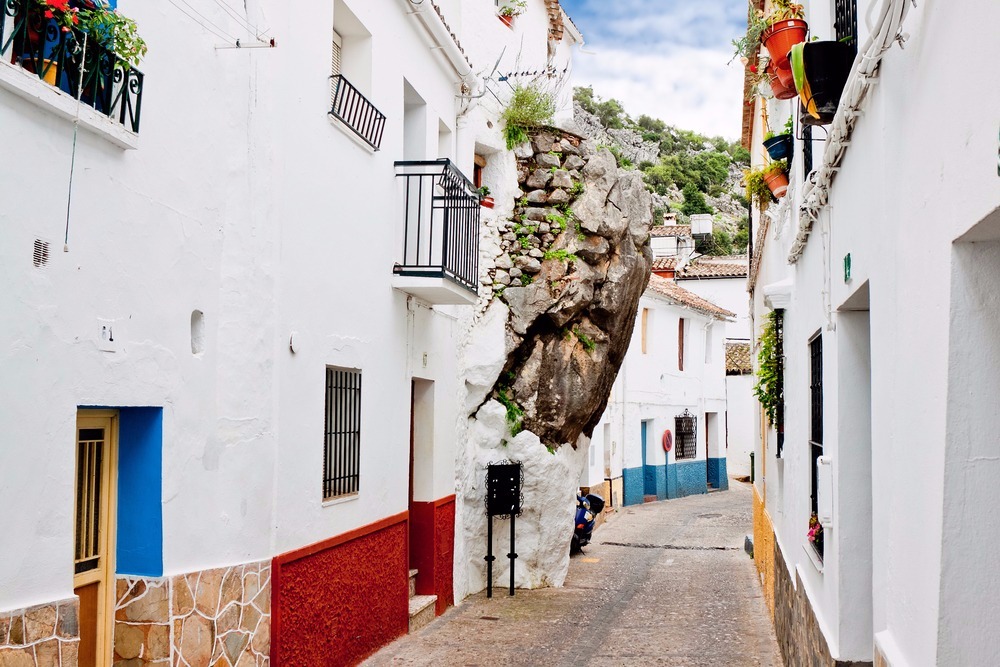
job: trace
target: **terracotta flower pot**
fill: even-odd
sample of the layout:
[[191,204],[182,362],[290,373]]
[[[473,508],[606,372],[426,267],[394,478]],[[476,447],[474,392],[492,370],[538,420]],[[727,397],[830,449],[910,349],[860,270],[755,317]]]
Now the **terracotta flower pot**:
[[499,14],[498,16],[501,21],[508,27],[512,27],[514,16],[512,15],[507,15]]
[[765,174],[764,179],[769,188],[776,199],[780,199],[786,194],[788,186],[788,178],[784,171],[777,169],[769,173]]
[[805,41],[808,28],[808,24],[804,21],[799,19],[790,19],[776,22],[763,32],[762,41],[769,53],[772,61],[776,63],[779,67],[786,68],[788,61],[788,53],[792,46]]
[[493,197],[483,197],[479,200],[482,207],[493,209],[495,203]]
[[[768,66],[766,70],[772,91],[776,99],[783,100],[794,98],[797,94],[794,85],[794,81],[791,79],[792,73],[790,68],[779,69],[772,62]],[[782,77],[782,73],[786,73],[789,80],[786,84]]]

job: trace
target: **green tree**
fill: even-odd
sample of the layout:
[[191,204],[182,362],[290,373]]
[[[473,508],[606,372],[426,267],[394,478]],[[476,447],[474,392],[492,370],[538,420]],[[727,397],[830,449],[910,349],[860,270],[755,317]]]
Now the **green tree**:
[[694,183],[688,183],[682,190],[684,197],[684,201],[681,210],[685,215],[704,214],[709,214],[713,213],[713,209],[708,205],[703,194]]

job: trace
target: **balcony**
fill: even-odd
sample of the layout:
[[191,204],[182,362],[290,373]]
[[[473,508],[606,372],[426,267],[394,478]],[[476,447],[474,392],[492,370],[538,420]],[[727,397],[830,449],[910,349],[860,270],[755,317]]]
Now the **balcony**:
[[363,141],[375,151],[379,150],[386,119],[384,115],[342,75],[333,75],[333,101],[330,115],[339,120]]
[[394,267],[394,287],[433,305],[472,304],[477,301],[480,222],[480,199],[474,185],[447,158],[434,161],[403,161],[395,163],[397,178],[400,184],[404,215],[402,259]]
[[8,62],[70,96],[74,105],[76,99],[132,133],[137,133],[139,129],[144,76],[140,71],[130,66],[91,35],[84,46],[85,33],[77,28],[62,30],[55,20],[45,18],[42,7],[31,0],[5,0],[0,11],[0,61]]

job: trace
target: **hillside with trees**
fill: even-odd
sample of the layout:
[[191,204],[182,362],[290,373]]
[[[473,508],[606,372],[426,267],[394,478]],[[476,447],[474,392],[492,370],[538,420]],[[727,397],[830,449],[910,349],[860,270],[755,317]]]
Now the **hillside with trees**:
[[691,215],[704,213],[713,214],[713,238],[701,244],[698,249],[706,254],[722,255],[746,252],[748,241],[747,203],[741,183],[743,170],[749,166],[750,155],[738,142],[719,137],[710,137],[668,125],[663,121],[643,114],[633,120],[618,100],[598,97],[591,87],[576,87],[574,91],[576,119],[583,129],[600,143],[606,143],[617,158],[621,167],[641,170],[647,188],[653,195],[658,221],[669,211],[675,212],[679,224],[689,224]]

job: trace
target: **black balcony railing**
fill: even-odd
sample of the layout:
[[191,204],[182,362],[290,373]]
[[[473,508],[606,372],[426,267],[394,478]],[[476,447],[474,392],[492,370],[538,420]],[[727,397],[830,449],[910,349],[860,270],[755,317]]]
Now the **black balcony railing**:
[[342,75],[333,75],[332,79],[333,91],[333,102],[330,114],[341,121],[364,141],[375,150],[379,150],[386,119],[384,115]]
[[400,275],[447,278],[476,293],[478,285],[478,262],[480,227],[480,199],[474,185],[447,158],[434,161],[404,161],[395,163],[397,176],[402,181],[404,210],[403,261],[396,264],[393,272]]
[[43,8],[32,0],[0,0],[0,59],[15,64],[75,98],[79,95],[80,101],[134,132],[138,132],[144,76],[103,45],[92,35],[88,37],[84,48],[85,33],[79,29],[62,30],[55,20],[45,18]]

